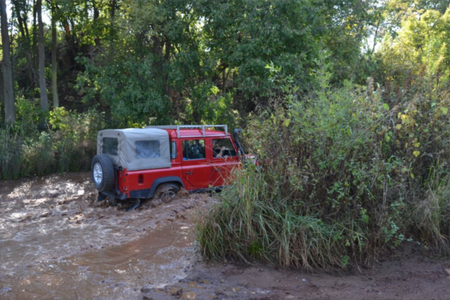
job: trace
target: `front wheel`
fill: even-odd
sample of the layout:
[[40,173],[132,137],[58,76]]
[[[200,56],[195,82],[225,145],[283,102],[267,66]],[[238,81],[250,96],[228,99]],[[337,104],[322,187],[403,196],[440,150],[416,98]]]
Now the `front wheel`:
[[100,192],[106,191],[110,191],[113,189],[115,180],[113,163],[110,157],[104,154],[100,154],[95,156],[92,161],[91,166],[91,173],[93,182],[96,189]]

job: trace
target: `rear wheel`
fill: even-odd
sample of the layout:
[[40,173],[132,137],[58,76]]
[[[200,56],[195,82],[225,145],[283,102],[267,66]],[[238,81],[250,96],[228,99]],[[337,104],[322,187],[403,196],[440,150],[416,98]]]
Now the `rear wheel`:
[[95,156],[92,161],[91,166],[91,173],[93,182],[95,187],[99,192],[108,191],[112,190],[114,186],[114,170],[113,163],[110,157],[104,154],[100,154]]
[[162,202],[167,203],[171,202],[176,196],[180,188],[177,184],[168,183],[164,184],[163,184],[158,187],[155,193],[155,197],[156,199],[160,199]]

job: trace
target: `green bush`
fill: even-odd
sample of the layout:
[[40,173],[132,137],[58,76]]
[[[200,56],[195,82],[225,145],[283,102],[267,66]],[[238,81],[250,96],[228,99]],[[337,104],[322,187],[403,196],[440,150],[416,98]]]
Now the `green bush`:
[[51,136],[48,132],[41,132],[37,138],[29,138],[26,143],[22,145],[23,152],[22,153],[24,164],[21,169],[22,171],[21,175],[24,176],[36,175],[40,176],[54,172],[55,153],[52,148],[52,142],[53,140]]
[[315,215],[300,215],[289,206],[286,198],[282,200],[280,190],[274,191],[266,180],[264,174],[252,171],[239,170],[235,175],[237,179],[232,187],[223,191],[221,195],[221,203],[214,207],[208,215],[201,219],[197,226],[197,239],[202,247],[202,251],[205,256],[211,258],[221,258],[228,256],[245,261],[257,259],[266,261],[285,267],[302,267],[307,268],[331,265],[347,265],[348,258],[345,254],[345,238],[347,229],[337,223],[328,225]]
[[104,128],[104,118],[102,114],[92,110],[82,114],[78,114],[66,111],[64,108],[59,108],[50,113],[49,123],[50,127],[53,131],[53,136],[54,140],[53,145],[58,160],[57,171],[62,172],[86,170],[90,168],[90,163],[92,158],[96,153],[96,142],[97,132]]
[[[58,172],[80,171],[89,169],[91,160],[96,152],[96,138],[97,132],[105,127],[103,114],[93,110],[82,113],[68,111],[62,107],[50,111],[48,115],[44,116],[40,113],[36,104],[20,98],[16,104],[19,119],[13,127],[0,128],[0,179],[15,179],[26,176],[43,175]],[[45,120],[44,124],[39,124],[41,120]]]
[[21,168],[23,161],[23,154],[22,149],[23,139],[16,133],[11,133],[12,129],[8,127],[5,129],[0,129],[0,178],[7,179],[16,179],[20,177],[21,173]]
[[245,260],[258,258],[284,266],[309,267],[346,266],[348,262],[369,263],[386,247],[394,248],[407,240],[412,240],[448,253],[448,240],[450,233],[449,143],[450,139],[448,111],[450,107],[450,97],[446,91],[437,89],[426,77],[416,77],[414,83],[393,94],[387,89],[375,89],[371,79],[366,89],[347,84],[340,88],[332,89],[327,86],[326,74],[322,74],[321,90],[300,101],[293,100],[275,107],[273,113],[265,111],[250,121],[246,131],[248,141],[261,163],[260,173],[254,174],[252,169],[244,171],[232,186],[221,195],[222,201],[198,226],[199,241],[205,255],[214,258],[230,256]]

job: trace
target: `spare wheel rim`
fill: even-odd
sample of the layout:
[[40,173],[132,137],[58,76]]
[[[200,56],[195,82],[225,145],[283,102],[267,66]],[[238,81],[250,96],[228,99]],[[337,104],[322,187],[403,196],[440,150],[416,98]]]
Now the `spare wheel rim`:
[[98,163],[97,162],[94,166],[93,173],[93,177],[96,184],[100,184],[102,182],[103,176],[103,171],[101,165]]

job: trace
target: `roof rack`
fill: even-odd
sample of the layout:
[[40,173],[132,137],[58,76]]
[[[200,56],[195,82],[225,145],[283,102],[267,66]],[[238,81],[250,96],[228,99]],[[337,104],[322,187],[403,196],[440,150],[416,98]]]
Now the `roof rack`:
[[205,132],[207,128],[223,128],[224,130],[224,135],[228,135],[228,126],[226,125],[162,125],[158,126],[146,126],[146,128],[150,128],[171,129],[176,129],[177,131],[177,138],[180,138],[180,129],[201,129],[202,131],[202,136],[204,137],[206,136],[206,132]]

